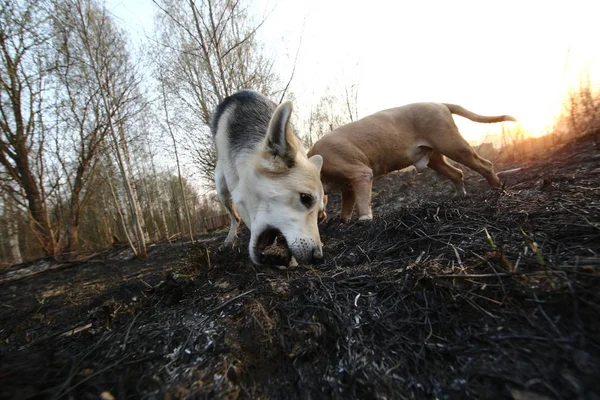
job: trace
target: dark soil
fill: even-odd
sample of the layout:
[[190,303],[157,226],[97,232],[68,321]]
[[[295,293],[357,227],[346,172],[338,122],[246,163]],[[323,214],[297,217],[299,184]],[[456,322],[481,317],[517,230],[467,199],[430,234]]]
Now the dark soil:
[[501,174],[508,193],[490,190],[480,176],[466,170],[467,198],[452,198],[450,182],[431,174],[394,173],[375,183],[374,222],[339,225],[339,198],[333,196],[328,207],[329,220],[320,228],[326,256],[323,265],[281,269],[250,265],[247,252],[248,232],[242,229],[238,251],[217,252],[226,232],[199,237],[197,243],[161,243],[151,246],[148,260],[134,260],[127,248],[115,247],[78,261],[42,260],[5,269],[0,276],[0,385],[2,398],[134,399],[219,398],[301,399],[528,398],[600,399],[600,150],[590,135],[534,161],[497,165],[498,170],[522,169]]

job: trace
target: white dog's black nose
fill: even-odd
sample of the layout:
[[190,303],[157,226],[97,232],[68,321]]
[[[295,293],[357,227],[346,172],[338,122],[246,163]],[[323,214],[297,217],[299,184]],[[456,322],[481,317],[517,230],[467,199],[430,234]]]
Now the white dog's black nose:
[[315,248],[313,251],[313,256],[312,254],[313,262],[314,263],[321,263],[323,260],[323,255],[322,248]]

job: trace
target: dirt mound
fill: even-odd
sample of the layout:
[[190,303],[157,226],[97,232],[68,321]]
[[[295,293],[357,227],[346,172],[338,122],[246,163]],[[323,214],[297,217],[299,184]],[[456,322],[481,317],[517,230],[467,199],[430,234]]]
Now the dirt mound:
[[248,234],[243,230],[237,252],[218,252],[226,233],[198,238],[199,243],[159,243],[151,248],[149,260],[133,260],[126,249],[117,248],[89,256],[80,263],[40,260],[48,265],[42,273],[28,265],[6,271],[0,278],[0,385],[3,398],[237,398],[302,399],[395,398],[598,398],[600,394],[600,178],[600,155],[591,138],[573,143],[527,165],[501,165],[508,193],[490,191],[481,177],[466,170],[468,198],[452,198],[450,183],[432,173],[388,175],[376,183],[373,203],[375,218],[373,222],[339,225],[339,197],[331,197],[328,212],[330,218],[321,228],[325,254],[325,264],[313,268],[301,266],[286,270],[250,265],[247,254]]

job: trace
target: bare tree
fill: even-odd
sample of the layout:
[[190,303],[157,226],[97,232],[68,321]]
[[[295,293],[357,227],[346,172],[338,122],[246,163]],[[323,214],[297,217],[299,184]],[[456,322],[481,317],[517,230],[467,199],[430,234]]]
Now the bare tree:
[[[197,157],[204,159],[205,176],[210,174],[216,154],[208,127],[211,112],[218,100],[240,88],[253,88],[274,96],[275,79],[271,62],[262,56],[254,35],[260,24],[252,24],[241,4],[217,0],[179,3],[169,0],[169,6],[185,15],[192,36],[164,12],[163,17],[173,23],[170,32],[180,36],[167,38],[158,65],[164,72],[164,86],[163,101],[155,104],[162,123],[147,123],[146,106],[140,87],[140,78],[132,62],[123,33],[117,29],[110,15],[99,0],[15,0],[0,3],[0,262],[17,262],[62,251],[93,250],[126,238],[137,255],[146,256],[147,224],[155,240],[182,232],[200,232],[205,217],[220,214],[218,203],[198,194],[198,188],[183,175],[185,165],[178,164],[195,149]],[[163,127],[161,133],[172,132],[169,152],[175,145],[178,170],[161,164],[157,143],[147,143],[154,127]],[[202,32],[207,53],[203,50],[195,32]],[[194,143],[182,151],[186,141]]]
[[173,96],[172,109],[180,131],[187,137],[183,146],[208,183],[213,182],[216,153],[213,141],[208,128],[212,113],[220,101],[237,90],[246,88],[258,90],[269,96],[274,96],[278,91],[279,80],[273,69],[273,60],[266,57],[256,38],[256,33],[265,20],[252,24],[247,7],[242,0],[184,0],[153,0],[162,12],[157,18],[157,47],[156,55],[166,88]]
[[41,1],[31,0],[1,2],[0,9],[0,163],[2,167],[3,190],[7,191],[13,200],[26,209],[32,230],[46,255],[55,255],[60,247],[58,232],[59,228],[54,225],[49,215],[48,194],[44,186],[44,163],[43,150],[46,138],[46,131],[43,121],[43,115],[45,84],[52,67],[47,62],[47,44],[48,40],[45,10]]
[[74,3],[60,0],[55,3],[53,15],[54,48],[57,65],[54,76],[57,82],[57,98],[56,113],[58,121],[56,128],[56,153],[68,191],[68,207],[67,240],[66,251],[79,251],[79,231],[82,213],[89,199],[90,191],[95,179],[99,152],[102,148],[108,134],[108,119],[112,117],[105,112],[100,87],[94,78],[93,62],[95,56],[88,52],[86,42],[88,35],[85,31],[88,27],[85,22],[72,13]]
[[316,105],[312,107],[308,116],[304,122],[305,132],[303,139],[304,145],[310,148],[324,135],[340,126],[354,121],[359,119],[357,102],[358,98],[358,90],[356,84],[349,87],[345,87],[343,95],[336,94],[328,87],[325,92],[319,99]]
[[132,173],[128,149],[127,124],[138,110],[136,106],[139,99],[139,79],[130,61],[123,34],[117,30],[106,10],[91,0],[64,0],[64,4],[69,7],[77,20],[77,24],[81,27],[81,39],[92,74],[92,78],[97,86],[103,110],[107,117],[107,130],[114,156],[122,181],[130,215],[132,228],[135,236],[135,243],[132,247],[137,257],[147,257],[146,240],[146,234],[144,230],[141,210],[131,174]]
[[351,122],[358,120],[358,84],[354,84],[349,87],[347,86],[344,88],[345,94],[344,100],[350,123]]

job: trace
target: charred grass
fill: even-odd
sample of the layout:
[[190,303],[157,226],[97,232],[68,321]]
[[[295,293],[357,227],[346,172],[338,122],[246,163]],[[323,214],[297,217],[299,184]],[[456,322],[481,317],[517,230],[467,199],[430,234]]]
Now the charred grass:
[[[330,199],[329,219],[321,228],[326,261],[320,266],[301,266],[285,270],[250,265],[247,254],[248,233],[241,232],[237,252],[218,252],[225,233],[200,237],[196,243],[155,243],[147,260],[133,260],[126,249],[115,247],[76,262],[42,260],[4,270],[0,287],[0,383],[3,398],[27,399],[32,398],[231,398],[297,399],[530,398],[565,398],[598,399],[600,392],[600,160],[595,135],[588,135],[534,161],[498,166],[507,192],[490,191],[480,177],[465,170],[468,198],[452,198],[449,183],[429,172],[414,176],[404,173],[391,174],[376,183],[373,202],[375,219],[369,223],[338,224],[339,197]],[[53,269],[18,279],[9,278],[9,272],[43,262],[53,263]]]

